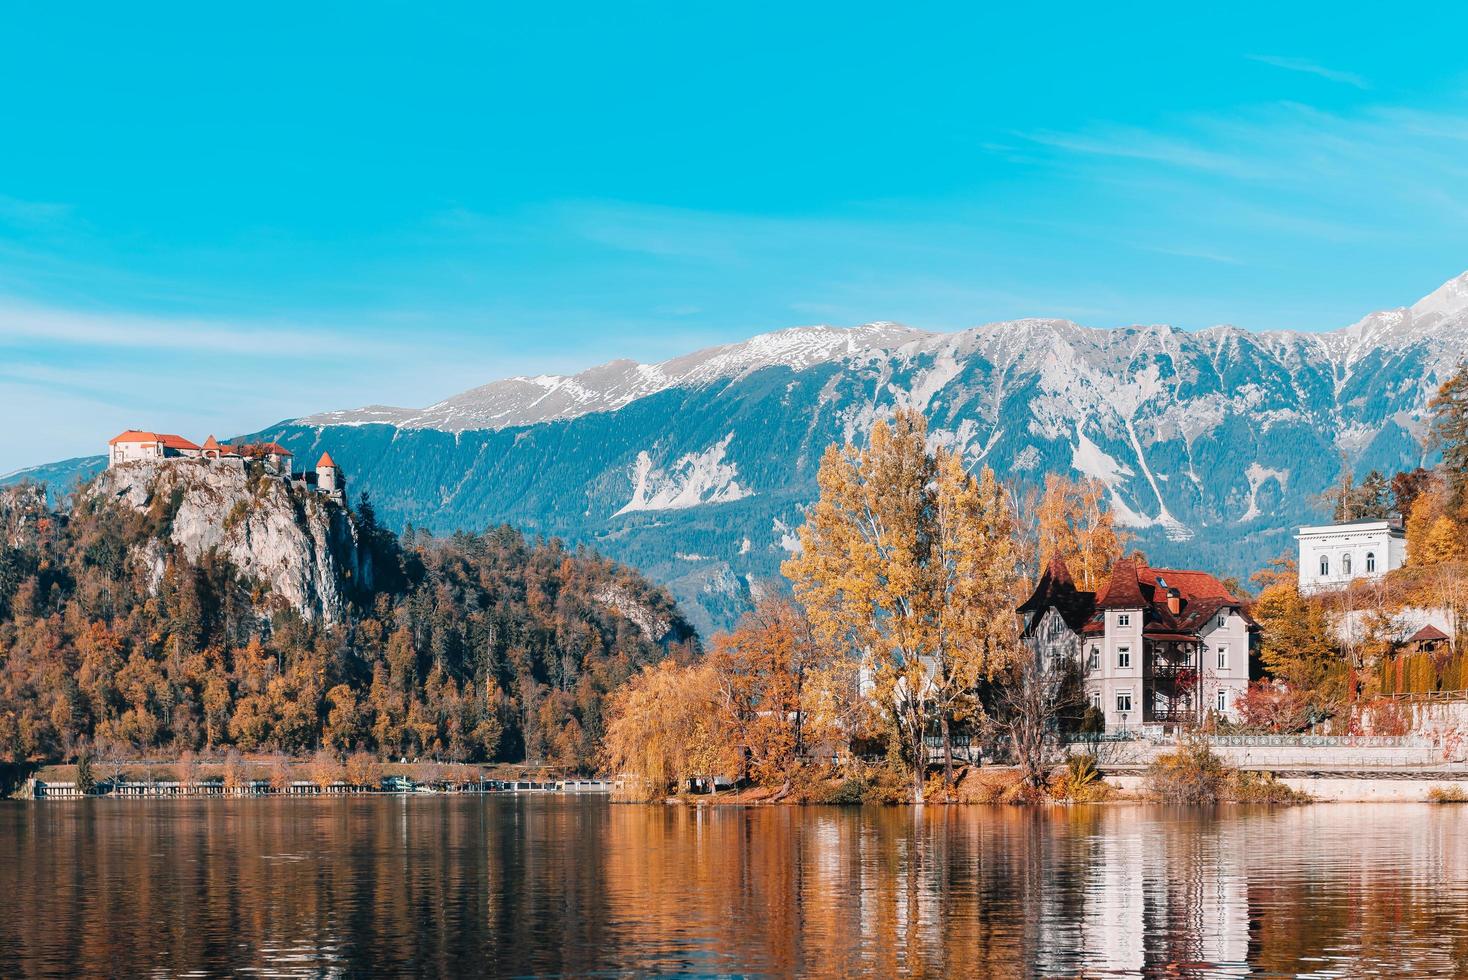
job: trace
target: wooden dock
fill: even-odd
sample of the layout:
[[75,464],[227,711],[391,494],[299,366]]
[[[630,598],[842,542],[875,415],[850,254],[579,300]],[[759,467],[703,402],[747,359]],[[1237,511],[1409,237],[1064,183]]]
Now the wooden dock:
[[101,781],[86,792],[74,782],[49,782],[34,778],[28,780],[18,797],[37,800],[77,800],[90,797],[128,799],[225,798],[280,796],[298,797],[425,794],[611,794],[617,787],[617,781],[608,779],[510,780],[487,779],[471,782],[419,783],[402,776],[387,776],[377,785],[365,786],[339,781],[324,783],[295,779],[281,786],[263,778],[228,786],[221,780],[186,782],[174,780],[137,781]]

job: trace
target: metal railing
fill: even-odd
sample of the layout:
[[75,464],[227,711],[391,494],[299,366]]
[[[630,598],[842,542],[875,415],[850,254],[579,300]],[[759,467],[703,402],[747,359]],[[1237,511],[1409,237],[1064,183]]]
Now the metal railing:
[[1349,747],[1356,748],[1379,747],[1420,747],[1431,746],[1431,742],[1419,735],[1384,736],[1380,735],[1353,735],[1333,736],[1304,734],[1286,735],[1211,735],[1208,740],[1211,745],[1237,747]]
[[1447,702],[1468,701],[1468,690],[1452,690],[1450,691],[1415,692],[1405,692],[1382,695],[1384,698],[1409,702],[1425,701],[1430,702]]
[[[1205,736],[1207,744],[1217,747],[1330,747],[1371,748],[1431,747],[1434,743],[1422,735],[1384,736],[1366,735],[1329,736],[1302,734],[1283,735],[1269,734],[1245,735],[1214,735]],[[1174,735],[1151,731],[1129,730],[1103,733],[1079,733],[1066,736],[1065,744],[1076,745],[1145,741],[1161,745],[1171,745],[1177,741]]]

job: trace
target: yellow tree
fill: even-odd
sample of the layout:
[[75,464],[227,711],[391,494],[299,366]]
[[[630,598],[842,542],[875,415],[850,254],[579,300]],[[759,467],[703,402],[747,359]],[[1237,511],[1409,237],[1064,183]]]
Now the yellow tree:
[[870,668],[872,691],[906,748],[912,768],[914,799],[920,799],[926,760],[924,738],[928,715],[920,702],[928,679],[923,658],[931,652],[934,621],[926,581],[931,548],[933,462],[925,446],[926,425],[920,413],[899,412],[893,421],[876,423],[867,448],[829,446],[818,471],[819,498],[808,510],[800,532],[801,552],[781,568],[809,615],[817,641],[840,656],[859,651]]
[[645,667],[610,697],[603,751],[611,773],[631,779],[643,798],[652,799],[679,790],[690,777],[721,775],[738,766],[737,751],[719,725],[719,701],[713,668],[706,662],[684,667],[670,659]]
[[940,449],[935,456],[933,555],[928,567],[936,625],[932,646],[933,668],[927,685],[938,721],[944,760],[945,786],[953,785],[952,723],[969,719],[980,711],[975,692],[980,682],[1015,663],[1019,646],[1018,622],[1015,612],[1023,579],[1014,516],[1007,493],[987,466],[977,480],[965,469],[959,455]]
[[1349,697],[1350,669],[1332,637],[1323,602],[1313,602],[1299,593],[1296,581],[1278,574],[1261,592],[1251,612],[1261,628],[1260,658],[1270,674],[1306,696],[1320,709],[1328,713],[1344,704]]
[[1116,531],[1113,514],[1104,504],[1107,487],[1101,480],[1092,479],[1074,481],[1063,475],[1049,474],[1038,512],[1038,568],[1044,568],[1052,558],[1062,558],[1073,573],[1079,588],[1089,591],[1097,590],[1112,565],[1125,549],[1125,536]]
[[942,735],[984,671],[1002,667],[1003,629],[996,625],[1006,604],[1012,612],[1012,577],[1018,572],[1012,543],[1013,519],[1005,495],[989,472],[978,482],[963,470],[960,458],[943,451],[930,455],[926,445],[926,422],[920,413],[900,410],[892,420],[874,425],[868,447],[829,447],[817,475],[820,494],[800,532],[802,551],[782,568],[809,616],[817,641],[837,659],[858,650],[866,661],[872,694],[901,740],[912,770],[914,800],[920,800],[927,759],[925,737],[936,723]]

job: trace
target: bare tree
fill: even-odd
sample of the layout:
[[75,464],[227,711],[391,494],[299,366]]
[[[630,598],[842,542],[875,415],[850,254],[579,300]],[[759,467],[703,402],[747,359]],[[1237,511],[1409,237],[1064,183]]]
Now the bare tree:
[[1073,666],[1047,669],[1036,657],[1027,657],[1008,674],[1007,682],[998,686],[994,714],[990,721],[991,730],[1008,740],[1013,754],[1026,782],[1035,789],[1044,788],[1050,769],[1058,762],[1061,752],[1060,720],[1063,714],[1080,706],[1082,698]]

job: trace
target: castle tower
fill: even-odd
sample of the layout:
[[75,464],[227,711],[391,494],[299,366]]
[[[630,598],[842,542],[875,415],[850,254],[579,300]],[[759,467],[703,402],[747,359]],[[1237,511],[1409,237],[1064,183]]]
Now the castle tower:
[[316,464],[317,489],[323,492],[335,493],[344,492],[344,478],[340,473],[338,468],[328,452],[324,452]]
[[217,459],[220,457],[222,448],[213,434],[210,434],[203,445],[201,454],[204,458]]

